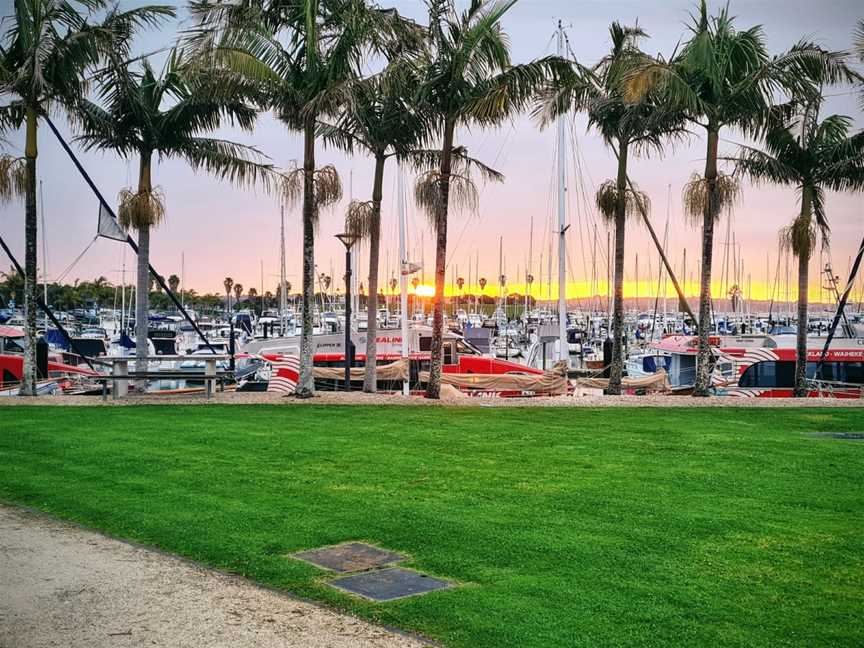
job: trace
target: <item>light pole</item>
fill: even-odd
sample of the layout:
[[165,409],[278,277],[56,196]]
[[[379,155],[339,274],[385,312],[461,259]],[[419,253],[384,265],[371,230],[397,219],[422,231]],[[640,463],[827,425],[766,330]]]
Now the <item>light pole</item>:
[[344,381],[344,391],[350,391],[350,371],[353,358],[351,338],[351,250],[354,244],[359,238],[356,234],[342,233],[335,236],[344,244],[346,251],[346,261],[345,284],[346,293],[345,304],[345,325],[344,364],[345,368]]

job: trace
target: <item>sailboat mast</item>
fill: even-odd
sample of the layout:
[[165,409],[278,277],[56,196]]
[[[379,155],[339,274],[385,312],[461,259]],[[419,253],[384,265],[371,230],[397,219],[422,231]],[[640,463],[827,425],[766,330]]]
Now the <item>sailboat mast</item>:
[[185,252],[181,252],[181,283],[180,294],[181,304],[185,309]]
[[498,278],[499,286],[499,291],[498,308],[502,308],[502,299],[504,283],[503,264],[503,236],[499,236],[499,274]]
[[[566,273],[566,202],[565,198],[566,168],[565,145],[566,147],[565,126],[563,116],[559,116],[557,122],[558,150],[558,227],[559,231],[558,252],[558,300],[559,342],[559,359],[567,361],[570,357],[567,342]],[[564,34],[562,25],[559,19],[557,44],[558,56],[563,58],[564,52]]]
[[44,304],[49,305],[48,296],[48,264],[47,241],[47,231],[45,221],[45,212],[43,188],[43,183],[40,179],[39,186],[39,204],[41,216],[42,243],[43,253],[42,257],[43,279],[43,298]]
[[283,328],[283,335],[288,334],[284,331],[285,325],[285,321],[287,307],[286,266],[285,239],[285,222],[284,205],[280,205],[280,210],[280,284],[280,302],[279,306],[280,312],[280,318]]
[[[397,195],[399,230],[400,275],[399,280],[400,285],[401,333],[401,355],[403,363],[409,363],[408,328],[408,314],[407,273],[409,266],[406,251],[406,210],[403,173],[400,163],[398,170]],[[409,396],[409,382],[404,380],[402,392],[405,396]],[[405,376],[410,375],[410,371],[406,369]]]
[[529,298],[531,290],[531,285],[533,282],[528,279],[533,270],[533,244],[534,222],[533,212],[530,218],[529,241],[528,257],[525,278],[526,282],[525,299],[525,311],[527,315],[529,304]]

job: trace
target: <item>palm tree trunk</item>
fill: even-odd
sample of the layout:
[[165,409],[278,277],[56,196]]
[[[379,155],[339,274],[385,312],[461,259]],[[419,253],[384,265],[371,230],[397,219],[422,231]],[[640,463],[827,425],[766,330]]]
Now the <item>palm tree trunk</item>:
[[628,150],[629,145],[626,140],[621,142],[618,160],[618,171],[616,188],[618,196],[615,218],[615,241],[613,317],[612,328],[614,332],[612,355],[612,359],[608,389],[609,394],[620,395],[623,370],[623,321],[624,299],[623,291],[624,279],[627,172]]
[[[296,391],[296,398],[311,398],[315,393],[313,366],[314,359],[313,350],[314,279],[314,231],[317,209],[314,183],[315,161],[315,117],[311,115],[306,118],[304,129],[304,188],[303,211],[303,255],[301,358],[299,382]],[[346,355],[349,349],[345,349]]]
[[[798,315],[796,343],[796,361],[795,382],[793,396],[798,397],[806,397],[808,393],[806,372],[807,364],[807,339],[809,297],[808,293],[809,275],[810,245],[809,236],[804,240],[798,241]],[[802,192],[802,201],[799,219],[807,224],[808,234],[812,211],[812,195],[810,187],[805,187]]]
[[440,392],[443,357],[443,320],[447,241],[447,231],[452,153],[455,123],[449,118],[445,123],[440,172],[440,194],[436,224],[435,298],[434,305],[430,372],[426,394],[427,398],[436,399],[440,398]]
[[702,252],[698,333],[698,350],[695,385],[693,395],[703,397],[709,395],[713,362],[709,341],[711,322],[711,279],[714,226],[719,209],[717,193],[717,162],[719,135],[719,129],[709,127],[707,138],[707,150],[705,174],[705,180],[707,184],[707,198],[703,215]]
[[20,394],[27,396],[37,396],[36,334],[37,330],[37,305],[36,301],[37,281],[37,254],[38,242],[36,188],[36,161],[38,153],[37,142],[37,114],[34,108],[28,108],[26,115],[26,146],[25,150],[26,166],[25,219],[25,260],[24,301],[26,344],[23,361],[23,370]]
[[380,152],[376,156],[376,160],[372,200],[373,213],[370,228],[369,272],[368,281],[366,358],[363,391],[369,393],[375,393],[377,389],[377,313],[378,303],[377,298],[378,288],[381,208],[384,169],[386,157]]
[[[141,371],[147,371],[148,367],[147,357],[149,353],[148,348],[149,308],[150,275],[149,271],[150,245],[150,225],[145,223],[138,226],[138,252],[137,259],[135,336],[136,340],[136,370]],[[138,191],[139,195],[152,191],[151,173],[151,154],[147,152],[141,152]],[[138,383],[138,389],[143,392],[146,388],[147,381],[143,380]]]

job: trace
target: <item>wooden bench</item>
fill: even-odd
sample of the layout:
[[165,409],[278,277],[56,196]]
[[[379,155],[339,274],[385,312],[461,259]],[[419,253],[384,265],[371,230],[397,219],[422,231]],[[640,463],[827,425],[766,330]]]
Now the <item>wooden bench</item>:
[[217,363],[229,359],[230,355],[209,354],[207,355],[173,355],[151,356],[146,357],[146,362],[161,361],[186,361],[190,360],[203,362],[205,366],[203,372],[199,368],[187,369],[176,369],[136,371],[129,371],[129,364],[137,361],[136,357],[110,357],[103,359],[112,365],[111,374],[107,376],[98,378],[96,382],[101,382],[103,400],[107,400],[107,387],[109,380],[112,384],[112,398],[116,399],[128,396],[128,384],[130,380],[177,380],[204,379],[206,398],[211,398],[217,380],[224,391],[224,378],[231,373],[223,370],[217,370]]

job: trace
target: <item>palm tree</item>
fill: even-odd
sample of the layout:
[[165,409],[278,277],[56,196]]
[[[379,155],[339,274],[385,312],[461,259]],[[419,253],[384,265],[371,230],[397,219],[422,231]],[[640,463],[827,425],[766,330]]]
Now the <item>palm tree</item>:
[[239,305],[244,289],[243,285],[239,283],[235,283],[233,287],[235,299],[235,309]]
[[314,235],[320,209],[340,201],[342,192],[339,176],[333,166],[316,169],[316,130],[320,117],[336,115],[339,107],[333,91],[347,81],[361,77],[364,55],[386,53],[407,24],[395,11],[384,11],[366,0],[261,0],[253,2],[215,4],[207,0],[193,0],[189,9],[200,25],[191,39],[196,50],[209,55],[219,64],[241,73],[260,84],[259,100],[262,107],[272,110],[287,126],[304,134],[303,166],[287,176],[284,198],[294,201],[302,199],[303,243],[301,370],[295,395],[300,399],[314,396],[313,355],[312,341],[314,298]]
[[734,127],[746,134],[758,134],[765,123],[775,95],[785,92],[797,97],[812,97],[816,95],[815,82],[833,82],[840,78],[854,78],[843,62],[844,54],[828,52],[809,42],[801,41],[786,53],[776,57],[769,56],[762,27],[755,26],[743,31],[737,30],[726,5],[716,17],[708,17],[706,0],[700,0],[699,10],[690,27],[691,37],[668,63],[662,60],[647,63],[628,79],[628,98],[638,97],[658,85],[665,93],[664,100],[683,110],[692,124],[704,129],[706,136],[706,155],[704,176],[694,175],[684,190],[684,209],[702,225],[702,259],[701,264],[697,372],[693,396],[707,396],[710,388],[713,360],[709,339],[711,324],[711,282],[714,225],[722,211],[733,206],[741,192],[735,178],[718,170],[718,147],[721,130]]
[[138,234],[136,309],[136,356],[139,367],[146,366],[150,268],[150,231],[165,218],[164,196],[160,188],[153,186],[151,172],[153,156],[185,159],[195,171],[200,169],[239,185],[250,185],[258,181],[268,181],[270,169],[257,149],[225,140],[201,136],[225,123],[236,124],[246,130],[252,130],[257,112],[241,100],[243,80],[218,70],[202,68],[183,60],[176,50],[171,52],[161,73],[157,74],[147,59],[131,64],[111,55],[109,64],[99,76],[99,98],[105,105],[83,99],[79,108],[79,118],[83,133],[79,138],[86,149],[114,150],[120,157],[138,157],[139,173],[137,189],[125,188],[120,193],[118,215],[122,227],[135,229]]
[[419,60],[420,73],[417,100],[431,127],[429,139],[441,137],[437,168],[420,176],[415,189],[415,200],[428,215],[436,233],[435,288],[430,375],[426,393],[427,398],[439,398],[442,366],[443,326],[448,220],[451,197],[456,207],[476,208],[477,193],[469,175],[452,168],[457,127],[471,125],[494,126],[526,105],[541,82],[546,80],[558,60],[551,58],[515,66],[511,65],[507,39],[498,22],[517,0],[490,1],[473,0],[467,10],[459,14],[450,0],[429,0],[429,46]]
[[864,189],[864,133],[849,134],[854,122],[850,117],[834,115],[818,121],[819,103],[811,103],[787,116],[781,108],[774,111],[765,136],[764,150],[743,146],[736,162],[736,171],[758,183],[765,182],[795,187],[800,199],[799,212],[791,225],[782,230],[782,240],[798,259],[798,312],[795,383],[794,396],[806,398],[809,263],[818,232],[824,242],[828,241],[829,227],[824,200],[824,190],[859,191]]
[[377,304],[382,199],[385,163],[392,156],[405,156],[424,136],[427,127],[421,116],[412,108],[410,99],[416,87],[413,67],[407,59],[401,58],[397,62],[391,63],[381,74],[346,84],[342,91],[342,102],[346,108],[336,122],[319,124],[318,133],[325,143],[334,145],[350,153],[361,150],[372,156],[375,162],[371,201],[352,201],[348,208],[345,223],[346,231],[369,240],[369,261],[367,313],[366,356],[363,391],[374,394],[377,387]]
[[179,287],[180,283],[180,278],[176,274],[172,274],[168,277],[167,282],[169,287],[172,292],[176,293]]
[[[0,94],[10,98],[10,103],[0,108],[0,123],[18,128],[25,125],[25,278],[24,301],[27,343],[24,357],[21,395],[36,395],[36,339],[37,219],[36,192],[39,119],[45,115],[49,105],[67,109],[88,93],[85,71],[97,65],[106,53],[114,52],[119,56],[127,56],[132,34],[140,27],[157,24],[161,18],[175,15],[172,7],[146,6],[123,12],[110,8],[109,0],[14,0],[10,25],[0,39]],[[90,22],[90,16],[106,10],[104,18],[100,23]]]
[[644,63],[645,55],[639,50],[638,41],[647,35],[638,27],[627,27],[614,21],[610,27],[612,50],[591,68],[573,62],[573,74],[563,76],[557,84],[550,85],[541,95],[540,116],[544,126],[573,109],[588,112],[589,127],[596,129],[618,159],[617,179],[602,183],[596,195],[598,211],[615,226],[614,294],[612,331],[614,330],[612,359],[608,391],[612,394],[620,394],[624,363],[623,352],[624,272],[626,217],[648,210],[649,201],[646,195],[628,187],[628,161],[631,151],[638,153],[661,149],[664,138],[681,135],[684,122],[683,113],[668,108],[658,101],[658,92],[646,93],[633,102],[625,98],[625,83],[631,73]]
[[232,288],[234,284],[234,280],[230,277],[226,277],[223,281],[223,286],[225,290],[226,296],[226,311],[230,313],[231,307],[231,294]]
[[[334,145],[350,153],[361,149],[375,159],[375,167],[371,201],[351,201],[346,217],[346,230],[369,241],[369,298],[367,302],[368,323],[365,372],[363,390],[369,393],[376,392],[377,378],[376,363],[367,360],[377,357],[377,307],[381,214],[385,165],[390,157],[397,157],[417,169],[425,171],[438,161],[441,153],[417,148],[429,129],[424,117],[413,107],[411,99],[417,86],[416,68],[404,52],[380,74],[348,83],[341,90],[341,102],[345,107],[339,120],[334,123],[321,122],[318,133],[325,143]],[[460,165],[472,168],[482,168],[484,172],[497,178],[497,173],[468,157],[462,148],[453,151]],[[405,48],[412,46],[410,40]]]

